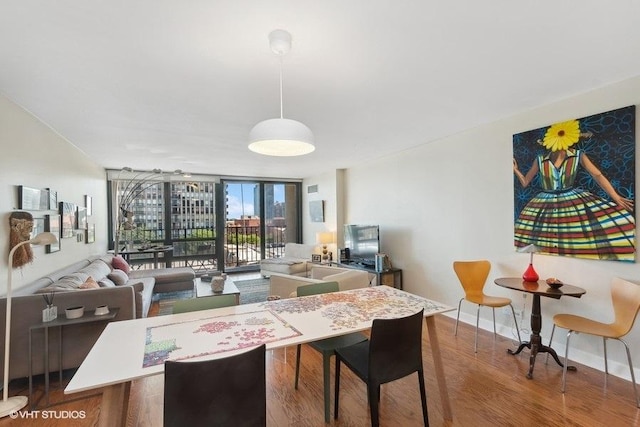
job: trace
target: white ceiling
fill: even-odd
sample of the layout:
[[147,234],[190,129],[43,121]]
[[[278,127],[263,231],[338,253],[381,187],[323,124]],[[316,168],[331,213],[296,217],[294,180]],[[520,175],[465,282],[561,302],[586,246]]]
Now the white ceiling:
[[[128,0],[1,0],[0,5],[0,91],[53,128],[57,132],[105,168],[161,169],[226,175],[299,178],[341,168],[429,142],[492,121],[640,74],[640,0],[561,0],[447,0],[279,0]],[[284,60],[284,116],[307,124],[315,134],[317,151],[304,157],[286,158],[263,157],[246,149],[249,130],[259,121],[279,116],[278,59],[270,52],[267,35],[278,27],[293,33],[293,50]]]

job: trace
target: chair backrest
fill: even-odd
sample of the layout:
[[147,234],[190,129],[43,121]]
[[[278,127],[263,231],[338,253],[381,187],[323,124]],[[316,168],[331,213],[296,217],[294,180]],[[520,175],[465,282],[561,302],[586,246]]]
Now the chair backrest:
[[164,427],[201,426],[266,426],[266,388],[265,365],[265,344],[248,351],[225,358],[194,362],[174,361],[165,361],[164,410]]
[[618,278],[613,278],[611,286],[611,291],[613,307],[615,315],[614,326],[620,337],[625,335],[630,331],[633,326],[638,313],[640,309],[640,286],[634,283]]
[[374,319],[371,330],[369,349],[369,378],[376,383],[381,384],[404,377],[423,368],[422,361],[422,326],[424,308],[418,312],[407,317],[392,319]]
[[204,310],[224,307],[236,305],[236,295],[221,295],[187,299],[176,301],[173,306],[173,314]]
[[486,260],[480,260],[476,261],[454,261],[453,268],[465,292],[466,296],[482,295],[485,284],[491,268],[490,262]]
[[297,297],[306,296],[326,293],[335,292],[339,291],[339,286],[338,282],[319,282],[321,283],[316,283],[300,286],[297,289]]

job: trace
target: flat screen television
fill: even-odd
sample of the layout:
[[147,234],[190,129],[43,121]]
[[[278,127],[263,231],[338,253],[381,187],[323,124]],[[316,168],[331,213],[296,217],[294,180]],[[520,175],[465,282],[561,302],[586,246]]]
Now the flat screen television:
[[349,261],[373,265],[375,264],[375,255],[380,252],[379,225],[362,225],[348,224],[344,226],[344,234],[345,248],[349,249]]

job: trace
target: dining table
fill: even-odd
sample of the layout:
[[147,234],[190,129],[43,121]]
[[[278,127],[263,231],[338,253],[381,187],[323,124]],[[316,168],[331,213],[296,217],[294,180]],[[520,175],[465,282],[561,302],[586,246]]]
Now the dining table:
[[434,366],[433,370],[438,387],[444,418],[452,421],[452,416],[434,317],[435,315],[451,311],[456,308],[388,286],[375,286],[353,290],[270,301],[199,311],[113,322],[109,323],[64,390],[65,394],[102,389],[103,394],[99,422],[99,426],[123,426],[127,416],[131,384],[134,380],[163,373],[165,360],[199,360],[231,356],[258,345],[265,344],[267,350],[287,347],[331,337],[369,329],[375,318],[395,318],[407,316],[423,309]]
[[[531,333],[529,341],[521,343],[515,352],[509,348],[508,353],[512,355],[518,355],[525,347],[530,350],[529,370],[526,376],[529,380],[533,378],[533,371],[535,364],[536,357],[538,353],[548,353],[553,357],[557,364],[563,367],[563,363],[559,359],[555,350],[551,347],[543,344],[540,333],[542,326],[541,304],[540,299],[541,296],[555,299],[559,299],[564,296],[579,298],[586,293],[586,290],[577,286],[563,284],[559,287],[552,287],[545,280],[531,281],[526,281],[521,278],[512,277],[496,278],[493,282],[499,286],[518,291],[529,293],[533,295],[533,301],[531,311]],[[567,370],[576,370],[575,366],[568,366]]]

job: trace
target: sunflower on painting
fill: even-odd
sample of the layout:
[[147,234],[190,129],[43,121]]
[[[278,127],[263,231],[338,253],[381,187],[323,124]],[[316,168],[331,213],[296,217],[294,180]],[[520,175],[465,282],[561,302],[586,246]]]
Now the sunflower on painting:
[[[593,132],[581,132],[579,119],[553,124],[546,131],[543,138],[535,141],[546,149],[545,153],[537,154],[526,174],[521,173],[515,157],[513,161],[513,171],[521,186],[526,189],[537,176],[541,190],[526,203],[516,218],[514,240],[517,248],[535,243],[545,253],[595,259],[630,261],[635,260],[635,222],[633,214],[633,200],[621,196],[585,152],[576,146],[581,141],[594,138]],[[610,200],[606,200],[576,185],[576,178],[582,167],[608,196]]]

